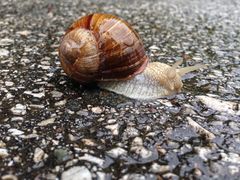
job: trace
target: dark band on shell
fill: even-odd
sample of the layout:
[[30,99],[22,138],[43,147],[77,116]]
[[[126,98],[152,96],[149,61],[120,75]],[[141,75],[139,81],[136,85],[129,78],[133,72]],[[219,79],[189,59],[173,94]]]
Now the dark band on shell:
[[107,14],[90,14],[92,15],[85,16],[74,22],[68,29],[61,42],[59,53],[62,66],[64,70],[69,76],[78,81],[86,83],[90,82],[128,79],[142,72],[147,65],[148,59],[145,53],[144,47],[142,42],[135,30],[132,29],[128,23],[115,16]]

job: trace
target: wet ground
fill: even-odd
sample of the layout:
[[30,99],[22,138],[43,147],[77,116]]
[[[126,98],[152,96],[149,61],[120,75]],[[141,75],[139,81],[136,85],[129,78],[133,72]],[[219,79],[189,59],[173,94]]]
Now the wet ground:
[[[240,87],[240,0],[202,0],[198,1],[186,0],[173,0],[170,4],[168,0],[150,1],[140,0],[132,1],[111,1],[50,1],[10,0],[0,2],[0,140],[0,178],[5,179],[71,179],[78,179],[78,174],[87,179],[221,179],[238,179],[240,175],[240,107],[239,103]],[[191,73],[184,77],[184,88],[182,93],[170,98],[144,102],[129,99],[100,89],[96,87],[84,87],[69,79],[61,69],[57,52],[59,41],[66,28],[76,19],[92,12],[103,12],[115,14],[130,22],[139,33],[143,40],[147,53],[153,61],[160,61],[171,64],[180,59],[192,59],[184,65],[203,63],[208,65],[208,69]]]

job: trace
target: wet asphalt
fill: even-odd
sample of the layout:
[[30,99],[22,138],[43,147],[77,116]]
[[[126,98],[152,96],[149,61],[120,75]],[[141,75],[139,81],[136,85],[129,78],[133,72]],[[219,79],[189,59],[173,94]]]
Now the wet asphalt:
[[[192,0],[174,0],[170,2],[166,0],[99,1],[95,0],[69,0],[52,1],[9,0],[0,2],[0,178],[5,179],[76,179],[80,177],[88,179],[220,179],[239,179],[240,173],[240,18],[240,1],[234,0]],[[146,52],[152,61],[159,61],[169,64],[181,59],[189,59],[183,65],[206,64],[209,68],[187,74],[183,79],[184,84],[183,91],[175,96],[149,101],[142,101],[134,100],[100,89],[94,85],[85,87],[68,78],[61,68],[57,51],[60,40],[68,26],[75,20],[84,15],[96,12],[109,13],[119,16],[129,22],[138,32],[143,40]]]

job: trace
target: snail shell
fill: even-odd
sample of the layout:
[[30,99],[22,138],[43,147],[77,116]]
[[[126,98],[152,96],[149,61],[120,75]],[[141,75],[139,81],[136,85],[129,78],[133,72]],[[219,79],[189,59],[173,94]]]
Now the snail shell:
[[142,72],[146,67],[148,60],[147,56],[146,56],[143,44],[137,33],[132,29],[128,23],[115,16],[108,14],[93,14],[82,17],[71,25],[66,32],[65,36],[63,38],[59,48],[59,54],[62,66],[67,75],[76,80],[82,83],[88,83],[98,81],[106,81],[113,80],[128,79]]
[[181,79],[183,75],[189,72],[205,67],[204,65],[199,65],[182,68],[177,68],[183,61],[178,61],[172,67],[163,63],[157,62],[148,63],[148,57],[146,56],[143,44],[137,33],[132,29],[128,23],[115,16],[107,14],[100,14],[96,13],[81,18],[71,25],[66,32],[61,42],[59,49],[59,53],[61,64],[67,75],[81,83],[86,83],[97,82],[101,88],[136,99],[152,99],[170,95],[180,92],[183,85]]

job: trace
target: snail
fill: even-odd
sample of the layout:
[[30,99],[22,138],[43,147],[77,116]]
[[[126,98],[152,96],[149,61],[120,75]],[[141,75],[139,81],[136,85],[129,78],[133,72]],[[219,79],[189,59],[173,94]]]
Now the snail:
[[125,21],[113,15],[107,14],[94,13],[83,17],[73,23],[67,30],[61,41],[59,49],[59,56],[63,69],[68,76],[81,83],[84,84],[95,82],[97,83],[99,87],[134,99],[152,99],[171,95],[180,92],[183,85],[181,79],[183,75],[189,72],[205,67],[204,65],[198,65],[181,68],[177,68],[183,61],[177,61],[174,65],[170,66],[166,64],[158,62],[149,62],[149,59],[146,54],[143,43],[135,30]]

